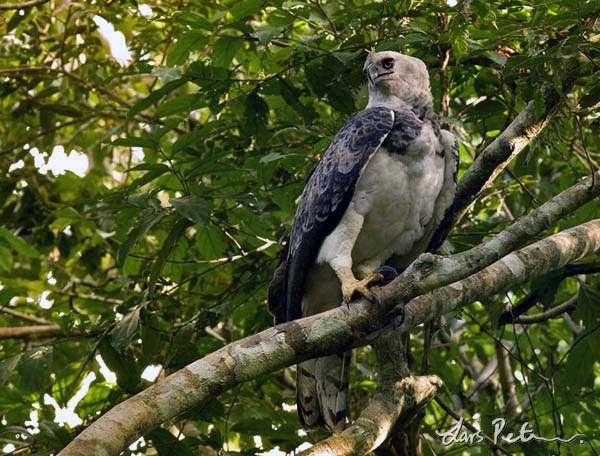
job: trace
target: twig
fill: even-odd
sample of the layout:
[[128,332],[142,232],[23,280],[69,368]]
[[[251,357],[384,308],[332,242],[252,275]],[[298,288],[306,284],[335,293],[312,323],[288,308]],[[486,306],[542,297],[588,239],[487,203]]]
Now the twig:
[[[30,339],[57,336],[64,336],[65,334],[63,330],[60,326],[53,324],[49,325],[30,326],[8,327],[0,327],[0,339]],[[78,332],[73,334],[79,334]]]
[[10,308],[4,306],[0,306],[0,313],[3,313],[14,316],[21,319],[42,325],[52,325],[55,324],[51,321],[43,318],[28,314],[20,312]]
[[543,322],[548,320],[559,316],[568,311],[575,309],[578,297],[579,296],[575,295],[563,303],[549,309],[543,312],[537,314],[529,315],[524,315],[519,317],[513,321],[507,323],[520,324],[531,324]]
[[20,3],[8,4],[3,4],[5,5],[0,4],[0,11],[3,10],[18,10],[27,8],[46,3],[50,0],[28,0],[30,1],[25,1]]

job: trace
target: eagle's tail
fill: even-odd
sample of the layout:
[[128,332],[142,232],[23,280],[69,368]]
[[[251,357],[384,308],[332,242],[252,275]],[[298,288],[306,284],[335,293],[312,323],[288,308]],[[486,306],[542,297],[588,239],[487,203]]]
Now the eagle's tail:
[[340,432],[344,429],[347,419],[347,412],[350,358],[351,352],[342,353],[303,362],[298,365],[297,380],[297,398],[299,415],[303,427],[308,428],[319,426],[324,426],[330,431],[336,433]]

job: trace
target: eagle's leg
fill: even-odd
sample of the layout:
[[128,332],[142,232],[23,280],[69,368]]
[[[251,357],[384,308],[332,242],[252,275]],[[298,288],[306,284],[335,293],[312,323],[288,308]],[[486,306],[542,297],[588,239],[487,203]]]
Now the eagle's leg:
[[384,280],[384,274],[377,272],[373,272],[360,280],[356,278],[350,267],[342,267],[336,271],[336,273],[341,282],[341,287],[343,299],[346,304],[350,303],[354,294],[358,293],[365,297],[368,301],[375,302],[378,300],[377,295],[370,290],[369,286]]

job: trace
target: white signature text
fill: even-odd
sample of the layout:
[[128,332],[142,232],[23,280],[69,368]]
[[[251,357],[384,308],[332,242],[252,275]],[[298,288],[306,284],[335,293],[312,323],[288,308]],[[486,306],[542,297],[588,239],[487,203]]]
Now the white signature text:
[[[536,435],[533,430],[529,428],[529,422],[524,422],[516,434],[511,432],[504,434],[507,425],[505,418],[497,418],[492,421],[494,431],[491,438],[496,445],[500,440],[509,444],[516,443],[527,443],[531,441],[557,442],[568,443],[577,438],[585,438],[585,434],[577,434],[568,439],[563,439],[559,437],[547,438]],[[459,418],[461,419],[451,428],[445,432],[436,431],[436,433],[441,439],[443,445],[448,446],[454,443],[462,443],[471,445],[483,443],[486,439],[481,430],[473,432],[463,427],[463,418]]]

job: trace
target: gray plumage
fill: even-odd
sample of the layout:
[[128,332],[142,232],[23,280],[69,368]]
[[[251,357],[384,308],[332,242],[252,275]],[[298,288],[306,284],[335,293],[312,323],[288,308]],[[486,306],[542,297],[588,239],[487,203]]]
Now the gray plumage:
[[[348,303],[355,292],[373,299],[370,287],[375,269],[387,263],[401,270],[428,248],[438,248],[447,233],[447,229],[438,229],[442,220],[450,220],[455,193],[458,159],[456,142],[452,134],[440,129],[433,108],[427,70],[422,61],[396,52],[369,53],[364,67],[369,83],[369,102],[366,108],[352,117],[339,132],[308,179],[299,203],[289,239],[269,289],[269,307],[278,323],[318,313],[339,306],[343,299]],[[297,372],[297,395],[300,418],[305,427],[324,426],[334,432],[341,431],[346,424],[350,351],[301,363]]]

